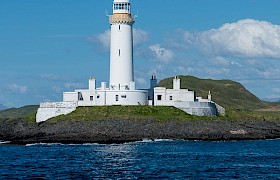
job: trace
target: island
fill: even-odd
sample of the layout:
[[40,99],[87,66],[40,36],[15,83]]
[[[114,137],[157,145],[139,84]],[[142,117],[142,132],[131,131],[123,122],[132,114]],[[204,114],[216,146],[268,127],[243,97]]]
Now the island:
[[[203,117],[190,115],[174,107],[156,106],[107,106],[79,107],[73,112],[67,115],[62,115],[41,123],[36,123],[35,116],[39,106],[26,106],[19,108],[8,109],[0,111],[0,140],[8,141],[12,144],[51,143],[81,144],[86,143],[100,143],[104,144],[113,143],[122,143],[136,141],[140,141],[144,139],[165,139],[188,140],[219,141],[242,140],[273,139],[280,138],[280,103],[264,102],[251,93],[243,86],[239,83],[228,80],[223,80],[201,79],[191,76],[180,76],[182,83],[182,88],[187,88],[196,92],[198,96],[205,96],[209,90],[213,92],[212,97],[214,101],[222,105],[226,110],[226,114],[215,117]],[[170,87],[172,84],[172,76],[159,82],[160,87]]]

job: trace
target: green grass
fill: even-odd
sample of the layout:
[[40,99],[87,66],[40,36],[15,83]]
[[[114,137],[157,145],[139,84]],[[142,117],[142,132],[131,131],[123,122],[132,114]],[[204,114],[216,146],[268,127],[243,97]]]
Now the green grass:
[[222,119],[233,121],[246,120],[260,120],[275,121],[279,121],[280,119],[280,111],[248,111],[232,109],[227,109],[226,112],[226,116],[223,118]]
[[[255,120],[280,121],[280,112],[274,111],[249,111],[226,108],[226,116],[210,117],[205,117],[193,116],[186,113],[185,112],[173,107],[169,107],[159,106],[155,107],[151,106],[96,106],[94,107],[78,107],[77,110],[67,115],[63,115],[53,118],[46,122],[51,123],[56,123],[62,121],[66,122],[69,121],[83,121],[87,122],[101,120],[113,120],[111,119],[120,120],[155,120],[161,123],[172,121],[187,121],[204,120],[208,121],[217,120],[238,121],[243,120]],[[5,110],[5,112],[0,111],[0,119],[13,119],[20,118],[25,120],[29,123],[35,123],[36,109],[37,111],[38,106],[27,106],[15,109]],[[6,115],[9,111],[10,115]]]
[[156,120],[159,122],[165,122],[170,120],[179,121],[194,120],[203,119],[212,120],[208,117],[203,117],[193,116],[186,113],[185,112],[173,107],[169,107],[159,106],[155,107],[151,106],[97,106],[95,107],[78,107],[77,110],[65,116],[63,115],[52,119],[52,122],[65,121],[87,121],[106,120],[113,119],[120,120],[118,119],[125,120],[148,120],[146,119]]
[[0,119],[17,119],[21,118],[26,120],[30,123],[34,122],[36,121],[35,116],[36,118],[36,113],[39,106],[37,105],[29,105],[27,106],[26,106],[18,108],[12,108],[0,111]]
[[[206,98],[210,89],[213,101],[226,108],[238,109],[243,110],[255,110],[261,108],[267,108],[270,104],[262,101],[257,97],[251,93],[243,86],[240,83],[229,80],[219,80],[205,79],[201,79],[191,76],[179,76],[181,80],[181,88],[195,91],[197,96],[204,97],[202,98]],[[163,87],[172,88],[173,77],[170,77],[159,82],[158,86]]]

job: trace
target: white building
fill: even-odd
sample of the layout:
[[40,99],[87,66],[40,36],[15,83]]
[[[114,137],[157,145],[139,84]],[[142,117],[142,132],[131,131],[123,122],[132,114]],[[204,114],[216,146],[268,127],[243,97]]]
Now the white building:
[[152,76],[149,90],[139,90],[135,89],[133,59],[133,40],[132,27],[134,23],[134,17],[131,13],[131,7],[130,0],[114,0],[113,5],[113,15],[109,16],[109,22],[111,26],[111,38],[110,61],[110,82],[108,87],[106,82],[102,82],[99,88],[96,87],[96,80],[90,76],[88,89],[75,90],[74,92],[63,92],[63,102],[50,102],[40,103],[40,107],[37,112],[36,118],[36,122],[41,122],[62,114],[67,114],[75,110],[79,106],[100,106],[123,105],[144,105],[167,106],[175,106],[191,114],[213,116],[217,115],[217,109],[214,103],[209,100],[203,100],[195,97],[195,92],[180,88],[180,79],[176,77],[173,82],[173,89],[168,89],[161,87],[156,87],[157,83],[156,77]]

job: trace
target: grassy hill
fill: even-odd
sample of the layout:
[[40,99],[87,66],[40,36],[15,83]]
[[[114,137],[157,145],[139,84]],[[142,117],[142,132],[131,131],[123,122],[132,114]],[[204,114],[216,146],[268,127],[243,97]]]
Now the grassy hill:
[[[196,95],[204,98],[208,98],[207,97],[209,90],[211,91],[213,101],[226,108],[238,109],[243,110],[254,110],[268,107],[269,103],[261,101],[260,99],[251,93],[243,86],[240,83],[229,80],[219,80],[205,79],[201,79],[191,76],[179,76],[181,80],[181,88],[192,90],[196,92]],[[159,82],[158,86],[163,87],[172,88],[173,77],[169,77]]]
[[18,108],[12,108],[0,111],[0,118],[8,118],[12,119],[17,118],[21,118],[29,116],[36,113],[39,106],[37,105],[30,105],[26,106]]

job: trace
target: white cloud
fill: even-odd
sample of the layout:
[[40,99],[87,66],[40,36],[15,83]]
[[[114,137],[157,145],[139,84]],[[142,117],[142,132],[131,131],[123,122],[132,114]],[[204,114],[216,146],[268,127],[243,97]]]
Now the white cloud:
[[215,64],[216,64],[224,66],[229,66],[231,64],[230,60],[226,59],[227,58],[220,56],[218,56],[213,59],[209,59]]
[[174,56],[172,51],[168,49],[161,47],[161,45],[159,44],[154,44],[156,45],[151,45],[149,48],[155,58],[161,62],[163,62],[167,63],[173,59],[173,55]]
[[280,93],[280,88],[273,88],[273,90],[272,88],[273,92],[278,93]]
[[63,89],[61,87],[57,86],[52,86],[51,89],[56,93],[62,93],[63,91]]
[[110,42],[111,32],[110,30],[106,30],[104,33],[96,34],[92,36],[86,37],[87,42],[88,41],[97,44],[95,43],[102,45],[103,48],[107,50],[109,50],[110,46]]
[[[111,31],[110,29],[109,29],[104,32],[99,34],[96,34],[92,36],[86,38],[87,41],[92,42],[95,44],[99,44],[102,46],[103,50],[109,51],[110,47]],[[134,46],[140,45],[143,43],[148,41],[149,39],[149,34],[145,31],[141,29],[138,28],[138,29],[133,28],[133,42]]]
[[233,57],[254,58],[280,58],[280,25],[274,25],[268,22],[264,21],[260,21],[252,19],[245,19],[233,23],[229,23],[222,25],[219,29],[214,29],[196,34],[196,44],[203,52],[217,56],[229,56]]
[[149,39],[149,34],[145,31],[141,29],[137,28],[139,29],[133,29],[133,42],[135,46],[139,45],[148,41]]
[[40,77],[40,78],[48,80],[53,80],[51,81],[56,80],[67,80],[68,79],[67,76],[60,75],[50,74],[43,74],[38,76]]
[[15,93],[18,93],[23,94],[27,92],[28,90],[27,86],[24,86],[16,84],[11,84],[6,87],[11,91]]
[[82,83],[66,83],[63,85],[67,88],[83,88],[85,85]]
[[135,77],[135,80],[137,84],[146,84],[147,82],[148,81],[144,78],[139,77]]

